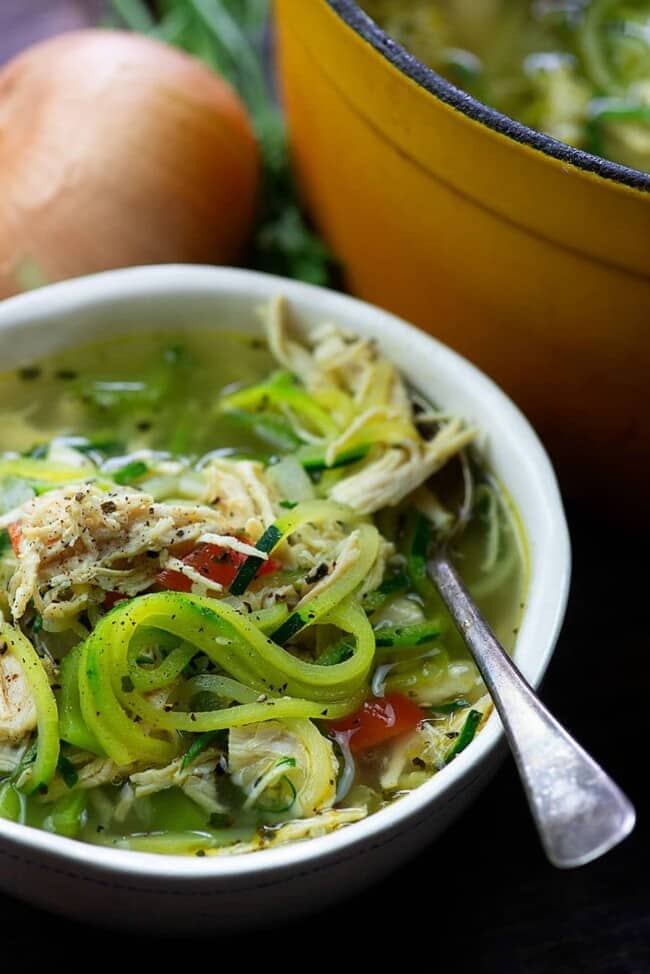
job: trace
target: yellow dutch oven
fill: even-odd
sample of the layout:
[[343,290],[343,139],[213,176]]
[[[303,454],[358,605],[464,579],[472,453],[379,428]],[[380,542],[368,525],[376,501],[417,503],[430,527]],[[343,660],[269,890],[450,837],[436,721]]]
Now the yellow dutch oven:
[[572,485],[586,496],[648,497],[646,476],[650,473],[650,177],[567,146],[518,124],[461,92],[392,42],[351,0],[275,0],[279,25],[279,63],[297,170],[313,216],[340,261],[351,291],[411,320],[468,356],[494,377],[531,416]]

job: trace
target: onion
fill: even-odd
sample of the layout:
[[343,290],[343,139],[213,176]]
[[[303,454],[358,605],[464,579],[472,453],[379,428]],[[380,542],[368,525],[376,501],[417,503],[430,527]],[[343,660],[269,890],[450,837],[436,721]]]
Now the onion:
[[68,33],[34,46],[10,62],[0,73],[0,298],[29,286],[111,268],[158,262],[232,262],[239,256],[253,225],[260,166],[257,145],[243,104],[224,80],[189,56],[150,39],[122,32],[91,30]]

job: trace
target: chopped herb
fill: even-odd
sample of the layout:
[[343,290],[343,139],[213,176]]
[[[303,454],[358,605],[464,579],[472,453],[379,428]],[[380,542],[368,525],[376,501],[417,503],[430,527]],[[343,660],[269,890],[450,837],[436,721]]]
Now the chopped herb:
[[472,742],[482,718],[482,713],[472,709],[469,713],[461,730],[453,746],[447,755],[444,764],[448,764]]
[[78,782],[78,775],[76,770],[68,758],[61,754],[60,753],[57,764],[57,768],[67,788],[72,789]]
[[[264,559],[255,556],[249,555],[239,568],[237,574],[230,586],[229,592],[234,595],[242,595],[263,563]],[[255,546],[260,552],[270,553],[282,537],[282,533],[273,523],[266,530]]]
[[280,507],[290,510],[296,507],[298,502],[292,502],[288,500],[282,500],[278,503]]
[[174,365],[181,363],[189,363],[189,353],[187,347],[181,344],[175,344],[165,348],[164,357],[165,362]]
[[395,627],[380,627],[375,632],[375,640],[377,648],[401,648],[422,646],[437,639],[441,635],[442,629],[439,619],[425,622]]
[[225,743],[224,739],[227,732],[220,730],[216,730],[203,733],[196,736],[188,748],[181,765],[181,769],[185,769],[196,760],[196,759],[211,743],[219,738]]
[[99,454],[105,457],[122,455],[126,452],[126,448],[125,444],[119,441],[110,439],[85,440],[81,439],[71,443],[75,450],[85,455]]
[[225,414],[229,420],[248,429],[260,440],[278,450],[291,452],[301,445],[302,441],[293,430],[289,423],[280,417],[264,412],[257,413],[240,410],[230,410]]
[[366,612],[371,613],[383,606],[392,596],[405,592],[408,588],[409,582],[408,578],[404,572],[398,572],[384,580],[380,586],[372,592],[364,596],[362,603]]
[[325,457],[326,448],[319,445],[307,445],[296,451],[296,458],[311,475],[320,473],[326,470],[333,470],[350,465],[365,458],[371,448],[367,445],[362,445],[340,453],[331,464],[327,464]]
[[113,473],[112,478],[118,485],[128,485],[133,483],[142,478],[148,471],[148,465],[142,461],[136,460],[127,464]]
[[328,648],[318,657],[316,661],[319,665],[326,666],[336,665],[347,660],[353,655],[354,647],[353,642],[346,638],[338,641]]

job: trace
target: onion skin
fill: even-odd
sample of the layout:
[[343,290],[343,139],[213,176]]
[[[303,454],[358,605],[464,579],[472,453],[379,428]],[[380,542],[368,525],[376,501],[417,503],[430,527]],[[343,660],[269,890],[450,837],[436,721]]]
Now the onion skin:
[[253,226],[260,172],[259,150],[243,103],[225,81],[193,58],[155,41],[119,31],[91,30],[66,33],[28,49],[0,70],[0,298],[22,291],[29,282],[45,283],[111,268],[165,262],[236,262]]

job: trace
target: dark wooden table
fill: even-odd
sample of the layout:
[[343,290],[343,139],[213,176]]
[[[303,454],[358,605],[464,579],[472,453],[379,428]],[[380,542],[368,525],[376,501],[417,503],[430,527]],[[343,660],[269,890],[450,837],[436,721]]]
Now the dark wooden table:
[[[544,698],[558,716],[617,778],[637,805],[640,821],[634,836],[599,862],[573,872],[557,872],[543,859],[510,758],[480,799],[435,845],[380,885],[350,901],[341,889],[341,903],[327,912],[258,936],[193,943],[177,941],[189,965],[207,956],[217,966],[227,957],[230,967],[237,955],[249,968],[255,962],[279,964],[295,971],[328,957],[333,972],[357,964],[358,954],[374,967],[378,953],[388,965],[394,953],[401,963],[433,973],[478,974],[646,974],[650,971],[650,850],[647,827],[648,732],[650,656],[646,629],[648,528],[623,531],[571,504],[568,510],[574,549],[574,580],[565,628],[544,688]],[[47,915],[5,897],[0,897],[1,959],[30,955],[60,963],[79,956],[92,965],[101,958],[92,949],[108,950],[108,963],[124,963],[136,949],[146,949],[151,972],[159,959],[169,960],[172,942],[118,935],[117,940],[103,932]],[[0,0],[0,61],[33,38],[85,23],[96,4],[75,0]]]

